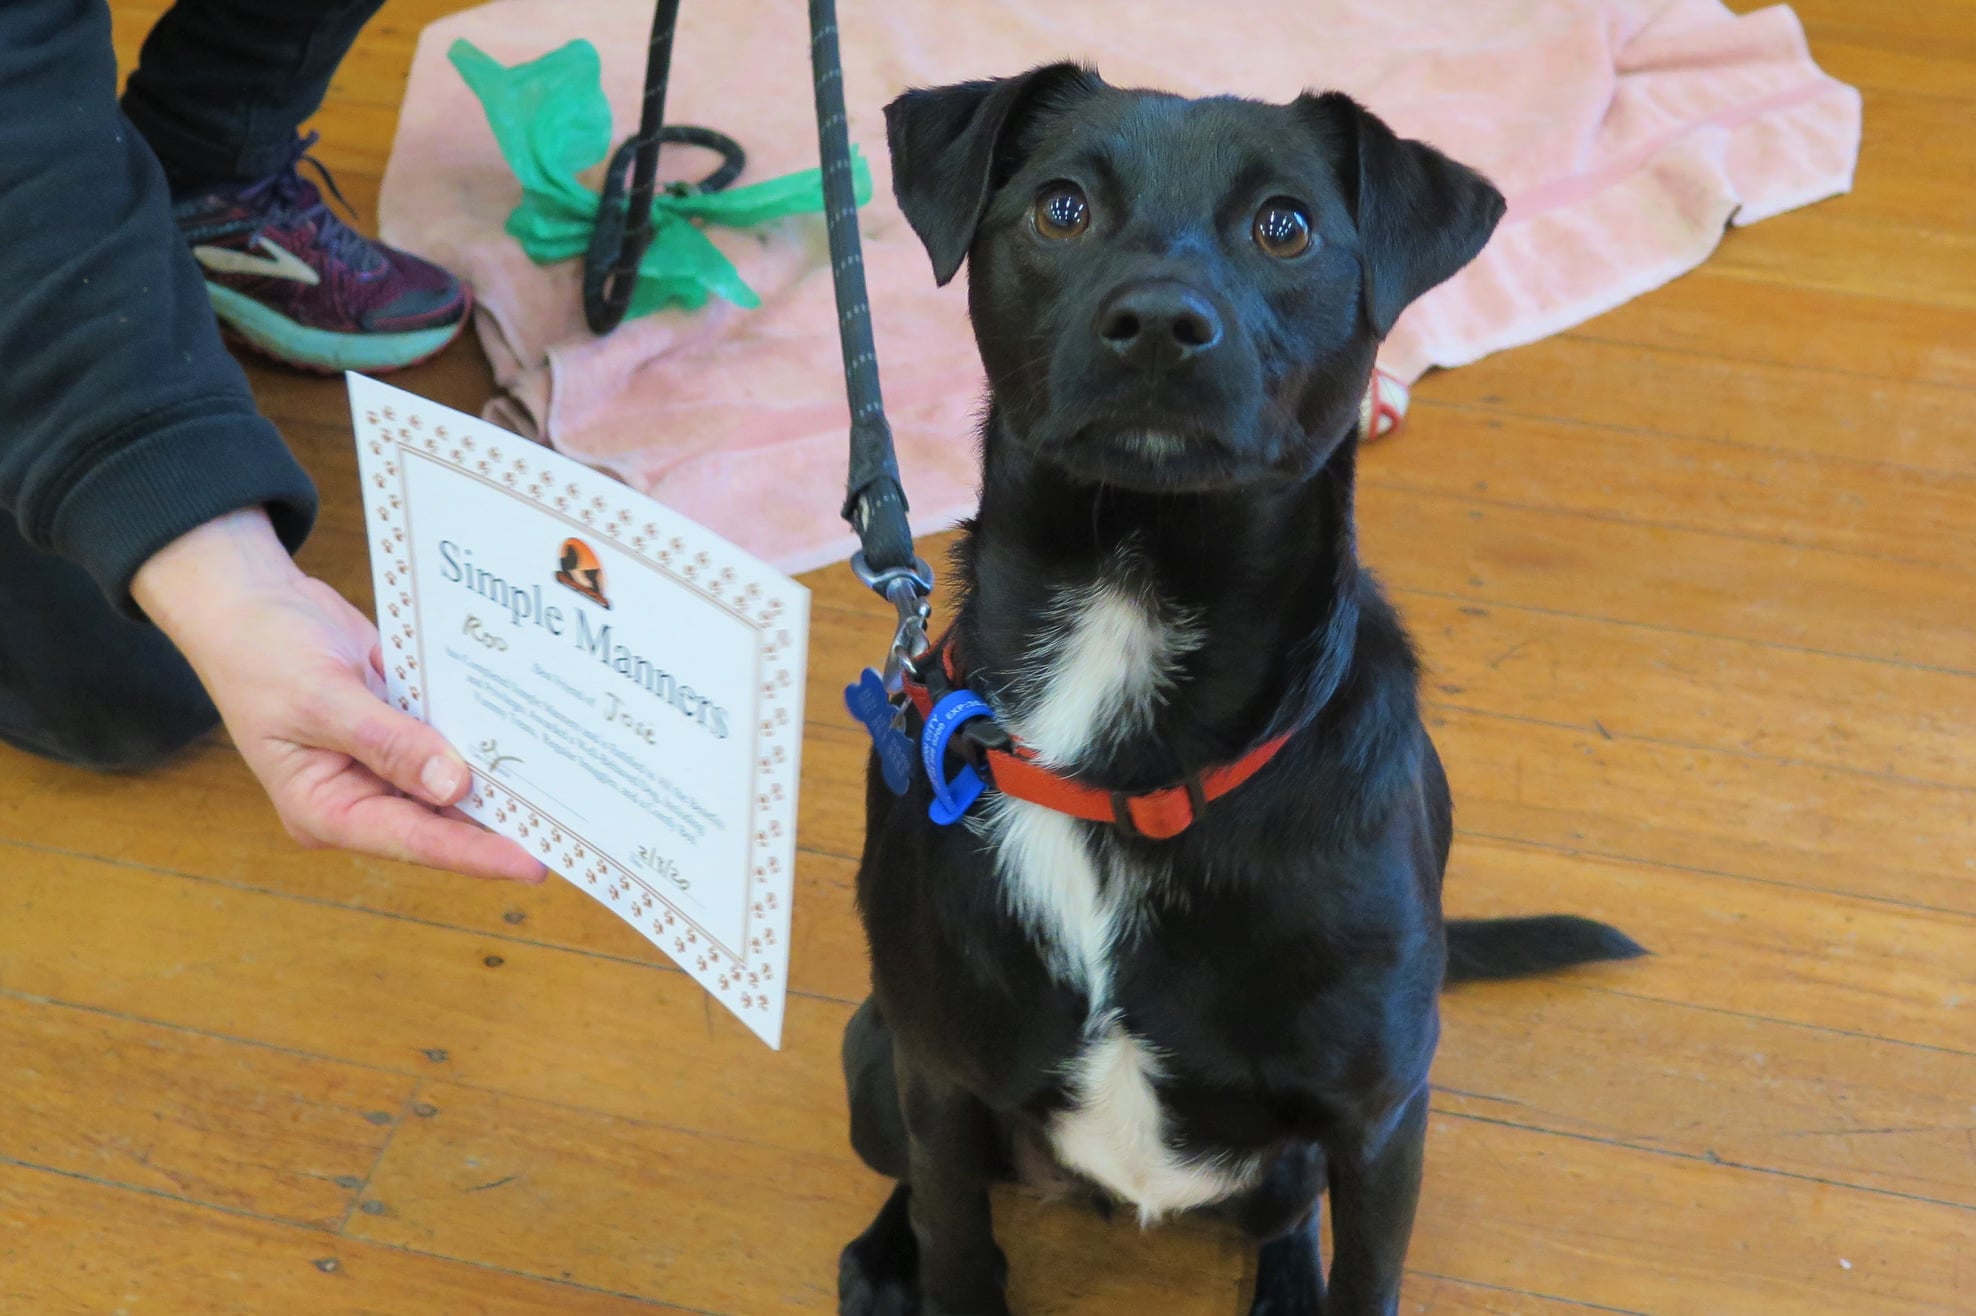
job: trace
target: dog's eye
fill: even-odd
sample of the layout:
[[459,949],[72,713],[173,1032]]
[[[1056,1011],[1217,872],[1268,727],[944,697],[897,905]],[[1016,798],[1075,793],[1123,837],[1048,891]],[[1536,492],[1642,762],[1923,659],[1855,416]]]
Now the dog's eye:
[[1075,237],[1087,230],[1090,220],[1090,207],[1084,192],[1073,183],[1059,181],[1048,185],[1037,196],[1033,209],[1033,219],[1038,232],[1045,237],[1059,240]]
[[1252,230],[1255,242],[1266,254],[1279,259],[1294,258],[1309,250],[1313,242],[1310,215],[1302,205],[1286,198],[1275,198],[1262,205],[1254,220]]

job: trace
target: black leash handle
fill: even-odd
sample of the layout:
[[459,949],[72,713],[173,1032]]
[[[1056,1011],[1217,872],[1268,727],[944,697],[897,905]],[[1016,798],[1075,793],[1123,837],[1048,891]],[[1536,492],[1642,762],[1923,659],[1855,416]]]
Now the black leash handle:
[[894,603],[902,623],[893,647],[896,662],[903,644],[915,654],[921,646],[933,580],[929,567],[914,555],[906,497],[899,477],[892,435],[883,408],[862,259],[834,0],[810,0],[811,48],[825,211],[848,401],[851,413],[849,474],[843,515],[859,536],[861,547],[851,564],[861,580]]
[[[689,125],[664,125],[664,109],[679,0],[657,0],[649,45],[640,122],[637,132],[618,147],[607,166],[597,218],[584,262],[583,301],[586,322],[594,334],[608,334],[622,321],[634,293],[638,267],[653,235],[651,219],[660,143],[667,141],[704,147],[722,154],[722,164],[697,184],[686,185],[699,192],[714,192],[731,184],[745,168],[745,152],[732,138],[711,129]],[[623,198],[627,165],[632,173],[628,203]]]

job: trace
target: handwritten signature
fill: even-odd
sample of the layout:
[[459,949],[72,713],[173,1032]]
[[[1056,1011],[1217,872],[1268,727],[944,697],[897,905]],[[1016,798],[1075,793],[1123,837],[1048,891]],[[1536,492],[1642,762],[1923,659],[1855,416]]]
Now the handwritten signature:
[[517,756],[500,754],[496,739],[490,738],[480,743],[476,748],[486,762],[486,771],[490,776],[498,775],[507,764],[520,764],[523,760]]

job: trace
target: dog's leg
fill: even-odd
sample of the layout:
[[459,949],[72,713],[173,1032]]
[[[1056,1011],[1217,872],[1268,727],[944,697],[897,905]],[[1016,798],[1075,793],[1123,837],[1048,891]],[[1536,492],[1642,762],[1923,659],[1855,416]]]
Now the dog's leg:
[[902,1181],[908,1175],[908,1144],[894,1064],[892,1033],[870,997],[856,1011],[847,1026],[842,1046],[842,1059],[850,1110],[850,1142],[861,1159],[875,1172]]
[[1007,1263],[993,1236],[989,1191],[997,1161],[995,1125],[991,1114],[973,1095],[913,1068],[898,1057],[901,1103],[909,1136],[912,1228],[919,1245],[923,1316],[1009,1316],[1003,1292]]
[[1261,1182],[1234,1205],[1234,1218],[1260,1245],[1253,1303],[1249,1316],[1322,1316],[1325,1312],[1325,1285],[1319,1238],[1319,1210],[1326,1177],[1323,1154],[1316,1145],[1304,1144],[1287,1149],[1274,1160]]
[[839,1316],[918,1316],[918,1246],[910,1221],[911,1187],[898,1184],[871,1225],[840,1254]]
[[[840,1316],[1009,1316],[1003,1292],[1007,1264],[993,1237],[988,1189],[998,1163],[995,1127],[991,1113],[970,1094],[915,1070],[891,1049],[886,1036],[887,1070],[898,1072],[898,1097],[890,1109],[903,1119],[906,1174],[871,1226],[845,1249],[840,1260]],[[885,1027],[868,1005],[853,1021],[845,1046],[848,1073],[854,1057],[864,1062],[863,1079],[853,1079],[854,1127],[872,1139],[859,1149],[872,1161],[887,1161],[894,1153],[884,1126],[889,1116],[880,1095],[868,1083],[877,1071],[875,1041]],[[862,1099],[870,1103],[862,1116],[854,1104]]]
[[1319,1211],[1315,1202],[1303,1221],[1281,1236],[1261,1246],[1258,1256],[1255,1296],[1249,1316],[1325,1316],[1327,1309],[1319,1236]]
[[1396,1120],[1381,1131],[1363,1130],[1327,1146],[1333,1209],[1334,1256],[1326,1311],[1332,1316],[1393,1316],[1397,1312],[1403,1267],[1421,1184],[1429,1095],[1425,1083],[1403,1104]]
[[841,1253],[839,1288],[839,1316],[915,1316],[918,1312],[918,1248],[910,1217],[911,1189],[904,1181],[908,1172],[908,1145],[893,1057],[893,1037],[873,998],[867,998],[847,1024],[841,1051],[850,1112],[850,1141],[861,1159],[874,1171],[900,1181],[870,1226]]

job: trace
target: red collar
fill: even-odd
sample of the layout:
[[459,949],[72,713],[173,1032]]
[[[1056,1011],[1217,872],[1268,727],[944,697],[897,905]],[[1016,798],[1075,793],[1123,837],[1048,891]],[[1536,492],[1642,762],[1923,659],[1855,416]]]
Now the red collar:
[[[1162,841],[1179,835],[1203,815],[1209,803],[1231,792],[1260,771],[1289,742],[1290,732],[1260,744],[1235,761],[1198,772],[1182,783],[1137,794],[1105,790],[1059,774],[1039,764],[1034,750],[1008,737],[1006,749],[983,744],[981,753],[991,786],[1007,795],[1088,821],[1113,824],[1125,833]],[[908,667],[902,686],[923,722],[941,696],[916,674],[938,653],[940,674],[949,688],[961,688],[964,680],[948,636],[935,643]]]

